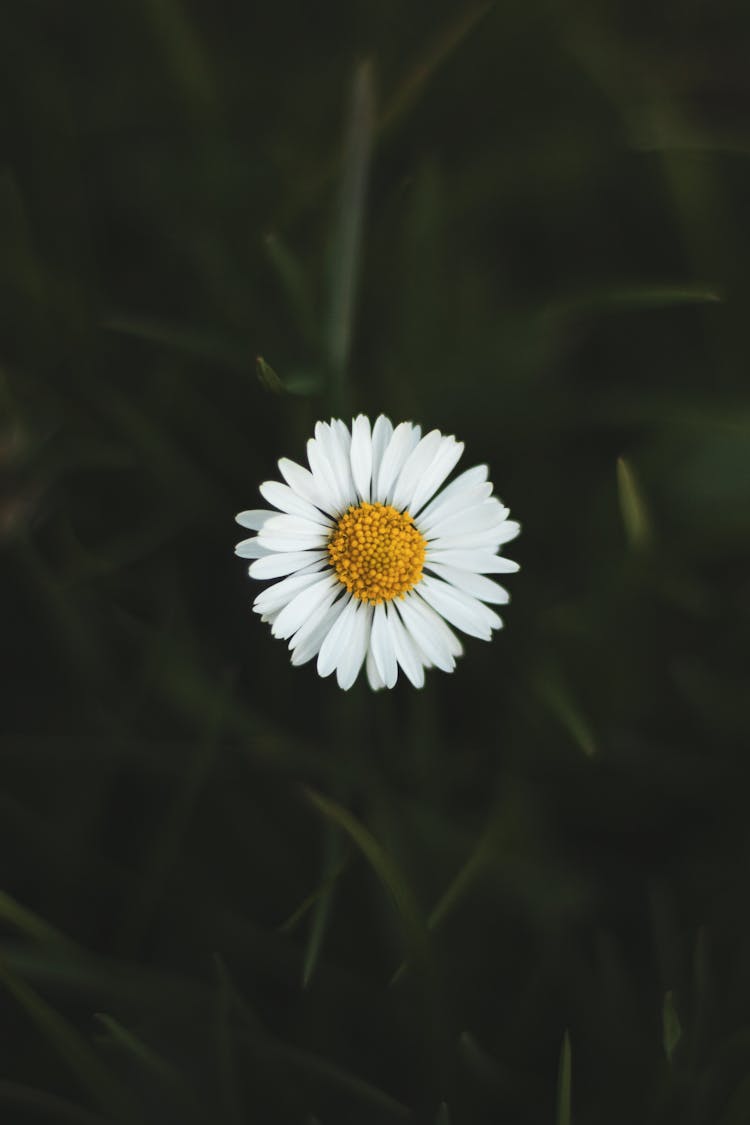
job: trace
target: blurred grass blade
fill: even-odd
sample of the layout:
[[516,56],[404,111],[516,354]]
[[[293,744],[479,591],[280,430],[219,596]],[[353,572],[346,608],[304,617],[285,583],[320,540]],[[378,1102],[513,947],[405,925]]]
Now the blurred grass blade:
[[436,71],[453,53],[476,26],[496,5],[491,1],[470,8],[440,32],[411,67],[407,76],[389,100],[379,121],[379,128],[385,130],[412,106]]
[[94,1017],[107,1031],[109,1040],[134,1058],[144,1069],[149,1071],[166,1084],[187,1092],[179,1072],[162,1058],[150,1047],[113,1017],[104,1013],[95,1013]]
[[[494,824],[491,824],[479,841],[466,862],[452,881],[427,918],[427,927],[430,932],[437,927],[450,912],[472,885],[474,881],[486,866],[491,853],[491,846],[496,834]],[[391,984],[396,984],[406,970],[406,962],[402,962],[391,980]]]
[[195,31],[179,0],[149,0],[145,7],[154,32],[160,43],[171,76],[185,103],[200,119],[214,110],[218,101],[215,81],[201,42],[201,38]]
[[469,1031],[465,1030],[460,1034],[457,1045],[459,1057],[471,1073],[473,1079],[478,1080],[482,1086],[495,1093],[502,1093],[512,1084],[509,1080],[509,1076],[497,1060],[486,1051]]
[[375,121],[375,103],[373,65],[369,59],[359,64],[354,77],[350,116],[345,146],[337,228],[334,240],[328,338],[328,355],[332,381],[332,397],[335,410],[346,411],[346,376],[352,340],[367,185]]
[[60,931],[20,904],[4,891],[0,891],[0,920],[6,921],[28,937],[43,944],[61,945],[76,948],[75,943]]
[[305,990],[310,984],[318,961],[327,927],[333,900],[335,885],[334,873],[341,870],[341,854],[340,832],[329,822],[325,827],[323,872],[323,889],[316,901],[302,968],[302,986]]
[[666,1056],[671,1065],[673,1061],[673,1056],[682,1036],[682,1030],[680,1020],[674,1005],[672,990],[665,992],[662,1013],[663,1043]]
[[451,1125],[451,1118],[448,1106],[444,1101],[439,1106],[435,1120],[435,1125]]
[[572,1125],[572,1110],[571,1106],[572,1092],[572,1056],[569,1032],[566,1029],[562,1042],[559,1062],[557,1088],[557,1104],[556,1125]]
[[647,283],[624,285],[603,285],[594,290],[587,290],[567,297],[547,307],[547,315],[563,317],[602,310],[655,309],[689,305],[716,304],[722,302],[722,295],[718,287],[703,283]]
[[128,1093],[75,1028],[71,1025],[50,1006],[30,987],[6,966],[4,959],[0,958],[0,981],[23,1009],[31,1021],[55,1049],[82,1086],[99,1106],[121,1122],[137,1121]]
[[246,1119],[238,1076],[237,1060],[230,1028],[230,1016],[235,1003],[235,993],[227,971],[220,956],[215,953],[214,964],[217,980],[217,992],[215,1013],[215,1034],[219,1080],[222,1096],[222,1102],[227,1125],[243,1125]]
[[101,326],[108,331],[146,342],[158,344],[168,349],[192,358],[211,362],[233,370],[246,372],[250,364],[250,358],[244,344],[239,340],[234,341],[222,333],[155,318],[124,313],[113,313],[104,319]]
[[278,928],[280,934],[288,934],[292,932],[304,916],[313,908],[320,898],[337,882],[340,877],[349,866],[350,856],[343,856],[325,877],[319,886],[302,900],[299,905]]
[[14,292],[34,302],[42,302],[45,295],[45,280],[43,268],[35,253],[27,207],[15,176],[7,165],[0,170],[0,244],[4,248],[0,258],[0,282],[6,291],[6,301],[8,292]]
[[267,1030],[237,990],[218,955],[215,959],[218,972],[223,979],[233,1006],[241,1018],[245,1029],[241,1038],[257,1060],[266,1061],[271,1069],[278,1068],[285,1078],[298,1076],[314,1078],[325,1086],[354,1097],[368,1107],[376,1109],[379,1114],[377,1120],[412,1121],[411,1114],[407,1107],[386,1092],[324,1057],[278,1040]]
[[597,743],[588,722],[574,702],[561,682],[551,675],[540,679],[537,685],[537,692],[549,709],[557,718],[579,748],[588,757],[593,757],[597,751]]
[[[339,1065],[311,1052],[286,1045],[272,1044],[272,1056],[281,1063],[285,1075],[293,1076],[296,1070],[300,1075],[313,1077],[327,1087],[335,1089],[360,1101],[363,1106],[378,1113],[378,1117],[367,1116],[368,1120],[382,1121],[384,1125],[389,1121],[413,1122],[412,1114],[408,1108],[389,1094],[365,1079],[351,1073]],[[352,1116],[351,1120],[358,1120],[357,1116]]]
[[746,1076],[739,1082],[732,1095],[721,1119],[721,1125],[746,1125],[750,1119],[750,1077]]
[[323,941],[328,924],[332,902],[332,890],[328,889],[317,901],[306,946],[302,972],[302,989],[307,989],[311,982],[322,948]]
[[121,948],[127,950],[139,944],[151,923],[172,872],[178,863],[182,842],[188,830],[196,805],[214,766],[219,738],[224,722],[224,709],[220,707],[213,711],[204,713],[203,720],[209,729],[204,732],[204,738],[197,743],[185,767],[176,790],[165,813],[159,834],[155,841],[149,863],[128,915],[123,922],[120,938]]
[[632,468],[624,458],[620,457],[617,461],[617,479],[619,500],[623,522],[630,547],[635,551],[643,551],[648,547],[651,540],[650,520]]
[[709,1030],[712,1013],[715,1007],[717,990],[709,952],[707,928],[703,925],[697,929],[693,954],[692,975],[693,1002],[691,1006],[690,1035],[689,1039],[691,1052],[694,1060],[699,1059],[709,1037]]
[[301,264],[276,233],[272,232],[265,236],[263,243],[267,256],[275,271],[290,308],[307,343],[312,348],[317,349],[320,343],[313,300]]
[[404,934],[411,957],[423,963],[429,962],[429,941],[426,927],[417,904],[411,891],[396,865],[374,837],[351,813],[333,801],[310,789],[305,789],[309,800],[323,815],[343,830],[361,851],[394,901],[404,929]]
[[638,308],[655,308],[700,304],[719,304],[723,299],[720,291],[715,287],[702,284],[645,284],[638,286],[625,286],[602,291],[597,302],[604,305]]
[[[6,1105],[17,1108],[22,1111],[31,1111],[34,1115],[34,1121],[40,1119],[58,1122],[62,1125],[111,1125],[112,1118],[101,1116],[56,1095],[24,1085],[0,1079],[0,1107]],[[6,1122],[10,1120],[2,1115],[2,1120]]]

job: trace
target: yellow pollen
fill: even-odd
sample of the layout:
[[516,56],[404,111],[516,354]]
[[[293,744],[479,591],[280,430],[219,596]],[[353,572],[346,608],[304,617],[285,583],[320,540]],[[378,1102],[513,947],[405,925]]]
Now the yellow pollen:
[[328,543],[328,552],[331,564],[338,578],[354,596],[373,605],[401,597],[421,580],[427,542],[414,525],[411,515],[407,512],[400,512],[390,505],[364,502],[357,507],[352,506],[340,517]]

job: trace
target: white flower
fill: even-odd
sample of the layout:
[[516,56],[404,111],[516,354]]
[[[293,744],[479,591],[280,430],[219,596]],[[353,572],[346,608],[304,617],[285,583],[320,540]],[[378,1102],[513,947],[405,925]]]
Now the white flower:
[[394,687],[399,665],[414,687],[423,687],[425,667],[452,671],[463,647],[450,626],[487,641],[503,621],[486,603],[504,604],[510,599],[505,589],[485,575],[515,572],[519,566],[496,552],[519,533],[520,527],[493,493],[486,465],[465,471],[434,496],[462,455],[463,444],[434,430],[422,437],[420,427],[405,421],[395,427],[381,414],[372,427],[368,418],[360,414],[349,429],[343,421],[318,422],[307,446],[309,470],[283,457],[277,464],[286,483],[271,480],[259,486],[262,496],[275,510],[241,511],[236,522],[259,534],[236,545],[237,555],[254,560],[248,570],[253,579],[279,579],[256,596],[253,610],[272,625],[272,635],[289,641],[292,665],[301,665],[317,655],[317,670],[323,678],[335,671],[340,688],[347,690],[355,681],[364,662],[371,688]]

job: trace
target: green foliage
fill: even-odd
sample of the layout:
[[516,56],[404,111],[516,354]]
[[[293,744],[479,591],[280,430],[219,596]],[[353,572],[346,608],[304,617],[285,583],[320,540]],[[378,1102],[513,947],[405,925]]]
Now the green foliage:
[[[28,1123],[467,1125],[718,1125],[750,1120],[750,908],[747,897],[750,478],[747,67],[748,14],[739,5],[515,4],[205,5],[177,0],[64,5],[41,0],[0,10],[3,151],[0,173],[0,536],[5,654],[0,763],[0,1121]],[[453,676],[431,671],[424,691],[343,694],[308,666],[297,670],[250,609],[254,585],[233,553],[235,512],[255,506],[281,455],[299,459],[316,418],[362,410],[454,432],[466,443],[465,465],[488,462],[498,492],[523,524],[505,629],[489,646],[470,640]]]

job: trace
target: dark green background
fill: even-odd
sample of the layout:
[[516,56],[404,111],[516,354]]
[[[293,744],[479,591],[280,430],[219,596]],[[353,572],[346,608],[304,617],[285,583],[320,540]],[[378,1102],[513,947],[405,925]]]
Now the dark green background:
[[[0,10],[0,403],[3,682],[0,807],[0,1119],[13,1125],[42,1122],[495,1125],[656,1123],[746,1125],[750,1118],[750,967],[748,879],[750,532],[748,8],[703,2],[446,3],[22,2]],[[348,696],[289,657],[250,610],[255,585],[233,553],[235,511],[259,505],[257,487],[282,455],[300,459],[315,420],[337,409],[381,412],[456,434],[467,444],[464,466],[487,460],[499,494],[522,523],[505,629],[489,646],[470,639],[455,674],[375,696],[359,683]],[[366,204],[346,184],[363,164],[369,136],[372,148]],[[345,235],[362,221],[362,256],[352,260]],[[258,354],[278,373],[258,378]]]

